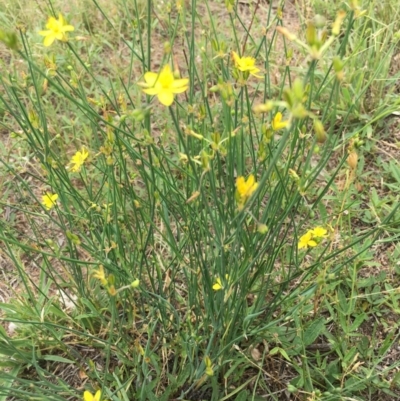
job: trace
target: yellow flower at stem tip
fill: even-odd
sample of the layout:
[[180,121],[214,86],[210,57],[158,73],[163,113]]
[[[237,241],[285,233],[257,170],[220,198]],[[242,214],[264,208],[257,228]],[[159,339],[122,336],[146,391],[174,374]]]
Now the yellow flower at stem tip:
[[50,192],[46,192],[46,194],[42,196],[42,205],[48,210],[52,209],[55,205],[58,198],[58,194],[53,194]]
[[60,12],[58,20],[53,17],[49,17],[46,25],[46,30],[39,31],[39,34],[45,37],[44,40],[44,46],[49,47],[56,39],[64,42],[69,41],[67,37],[66,32],[70,31],[74,31],[74,27],[72,25],[68,25],[63,17]]
[[138,85],[143,87],[143,92],[149,95],[157,95],[158,99],[160,103],[166,106],[170,106],[173,102],[175,94],[182,93],[188,89],[189,79],[186,78],[182,79],[175,79],[173,74],[169,65],[167,63],[159,73],[151,72],[146,72],[144,76],[145,82],[139,82]]
[[69,165],[72,172],[80,172],[82,166],[89,155],[89,152],[83,147],[81,151],[77,151],[73,157],[72,156],[71,161]]
[[282,113],[278,111],[273,119],[271,124],[274,131],[278,131],[279,130],[287,127],[289,123],[289,121],[282,121]]
[[298,249],[302,249],[303,248],[307,249],[309,247],[313,247],[317,246],[317,242],[312,239],[313,238],[313,234],[312,230],[309,230],[305,235],[301,236],[298,245]]
[[[83,395],[83,401],[100,401],[101,397],[101,390],[99,390],[94,394],[96,395],[92,395],[92,393],[88,391],[85,391]],[[105,400],[104,400],[102,401],[107,401]]]
[[236,181],[236,185],[238,201],[239,205],[243,206],[255,191],[257,189],[258,185],[259,184],[255,182],[254,174],[250,174],[247,180],[242,176],[237,177]]
[[318,226],[319,227],[315,227],[312,231],[313,236],[319,238],[324,238],[327,234],[327,230],[325,228]]
[[255,66],[255,58],[251,57],[241,57],[234,51],[232,51],[232,58],[234,62],[235,66],[239,71],[246,72],[258,78],[262,78],[262,76],[256,74],[261,70]]

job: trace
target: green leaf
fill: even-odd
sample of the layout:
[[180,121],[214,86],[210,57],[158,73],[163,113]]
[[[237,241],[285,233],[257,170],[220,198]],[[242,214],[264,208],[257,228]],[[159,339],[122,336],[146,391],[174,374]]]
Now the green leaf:
[[347,301],[346,297],[342,289],[339,288],[337,293],[339,304],[339,306],[342,312],[347,315],[348,313],[349,305]]
[[345,388],[346,390],[350,390],[351,392],[364,390],[366,388],[366,384],[356,377],[352,377],[345,381],[344,389]]
[[246,366],[246,362],[245,358],[239,358],[234,361],[229,369],[224,375],[224,379],[226,379],[233,373],[235,373],[236,376],[240,370],[239,367],[242,363],[242,366]]
[[235,401],[245,401],[249,399],[249,392],[246,390],[244,390],[240,392],[235,399]]
[[76,362],[69,359],[64,358],[60,356],[54,355],[44,355],[41,359],[49,361],[64,363],[74,364]]
[[281,355],[287,360],[290,362],[291,362],[291,360],[288,355],[286,351],[283,349],[279,347],[275,347],[268,353],[271,355],[275,355],[279,353]]
[[323,317],[312,322],[306,330],[305,330],[303,339],[304,341],[304,345],[307,346],[312,344],[317,338],[321,333],[323,331],[325,323],[325,319]]
[[9,395],[8,390],[11,389],[13,383],[15,378],[17,377],[20,371],[23,367],[21,365],[17,365],[19,366],[15,366],[8,374],[7,377],[2,378],[0,382],[0,385],[2,389],[1,391],[5,393],[5,395],[0,396],[0,401],[5,401],[8,399]]
[[344,356],[344,358],[342,364],[343,367],[346,368],[350,365],[354,363],[356,359],[357,349],[356,347],[353,347],[349,350],[348,350]]
[[359,314],[361,315],[357,315],[350,327],[350,331],[356,331],[361,324],[367,319],[367,315],[364,313]]
[[336,360],[329,363],[326,369],[326,375],[328,379],[331,383],[332,383],[336,382],[334,381],[340,378],[340,371],[339,364],[339,360]]

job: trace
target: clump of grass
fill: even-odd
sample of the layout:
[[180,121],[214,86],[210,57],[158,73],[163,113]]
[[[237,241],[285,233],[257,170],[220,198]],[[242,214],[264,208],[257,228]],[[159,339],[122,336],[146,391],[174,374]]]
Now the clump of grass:
[[[368,125],[352,107],[343,106],[343,93],[353,82],[346,78],[346,66],[360,62],[346,53],[361,30],[352,31],[361,12],[355,7],[336,12],[331,23],[317,16],[308,22],[305,39],[283,26],[282,9],[263,9],[259,2],[249,6],[250,20],[246,20],[232,0],[221,5],[206,1],[203,16],[198,15],[196,1],[168,3],[164,9],[155,8],[151,2],[120,5],[108,19],[107,9],[93,1],[94,15],[86,7],[83,21],[71,12],[65,20],[55,7],[49,7],[46,31],[40,28],[47,51],[33,28],[19,31],[18,48],[12,33],[2,39],[14,51],[10,64],[23,64],[1,80],[2,127],[10,131],[16,147],[1,155],[5,191],[15,194],[1,204],[9,216],[0,226],[3,254],[16,270],[20,285],[13,298],[1,305],[5,322],[11,323],[8,334],[1,326],[0,356],[6,371],[0,382],[3,399],[86,400],[256,399],[260,396],[278,400],[281,392],[290,391],[296,399],[342,399],[360,396],[365,391],[395,394],[396,381],[387,370],[375,370],[396,338],[381,344],[377,356],[368,355],[369,338],[365,335],[357,345],[356,333],[369,316],[358,301],[357,271],[384,230],[388,242],[398,205],[381,215],[378,223],[357,228],[347,213],[356,211],[358,178],[363,140],[359,134]],[[93,49],[96,13],[115,39],[123,43],[124,75],[110,75],[104,52],[112,52],[106,33]],[[294,52],[303,52],[307,63],[294,74],[290,63]],[[264,35],[258,36],[253,24],[259,12],[265,12]],[[288,62],[280,75],[273,54],[278,53]],[[226,16],[223,36],[214,13]],[[397,107],[394,102],[376,115],[381,118]],[[357,119],[359,133],[347,133]],[[117,26],[121,9],[129,16]],[[360,100],[366,92],[358,86]]]

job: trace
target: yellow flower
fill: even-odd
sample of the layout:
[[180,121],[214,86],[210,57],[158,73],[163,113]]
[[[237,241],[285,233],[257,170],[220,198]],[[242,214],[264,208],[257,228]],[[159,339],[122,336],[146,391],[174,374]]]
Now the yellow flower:
[[166,106],[170,106],[173,102],[174,98],[174,94],[182,93],[188,89],[189,79],[175,79],[173,74],[169,65],[168,64],[163,67],[160,73],[150,72],[146,72],[144,76],[145,82],[139,82],[138,84],[143,87],[143,92],[149,95],[157,95],[158,99],[162,104]]
[[282,113],[279,112],[278,111],[273,119],[271,124],[274,131],[277,131],[284,128],[288,126],[289,122],[290,121],[282,121]]
[[[216,291],[223,289],[224,289],[224,287],[222,283],[220,278],[217,278],[215,283],[212,288]],[[229,275],[227,274],[226,273],[225,278],[228,282],[229,279]]]
[[58,198],[58,194],[53,194],[50,192],[46,192],[46,194],[42,196],[42,205],[45,206],[46,209],[49,210],[54,207]]
[[[92,393],[88,391],[85,391],[83,396],[83,400],[86,401],[100,401],[101,397],[101,390],[99,390],[94,394],[96,395],[92,395]],[[102,401],[107,401],[105,400],[104,400]]]
[[302,249],[303,248],[307,249],[309,247],[313,247],[317,246],[317,242],[312,239],[313,235],[313,231],[311,230],[309,230],[306,234],[300,237],[300,240],[298,244],[298,249]]
[[224,288],[223,286],[220,278],[217,278],[215,283],[212,288],[216,291],[220,290]]
[[262,78],[262,76],[256,74],[261,70],[255,66],[255,58],[249,57],[241,57],[234,51],[232,51],[232,56],[235,66],[239,71],[246,72],[258,78]]
[[243,207],[244,205],[258,187],[258,183],[255,182],[254,174],[250,174],[247,180],[245,180],[243,176],[239,176],[236,180],[237,196],[240,207]]
[[324,238],[327,234],[327,230],[325,228],[318,226],[319,227],[315,227],[312,231],[313,236],[319,238]]
[[68,25],[60,13],[58,20],[53,17],[49,17],[46,26],[47,30],[39,31],[39,34],[45,37],[44,40],[44,46],[49,47],[56,39],[65,42],[68,40],[66,32],[75,30],[72,25]]
[[92,276],[100,281],[103,285],[107,285],[108,283],[107,279],[106,279],[103,265],[100,265],[98,270],[94,270],[92,273]]
[[84,148],[82,148],[82,151],[77,151],[73,157],[71,159],[70,166],[70,170],[73,172],[80,172],[82,166],[89,155],[89,152]]

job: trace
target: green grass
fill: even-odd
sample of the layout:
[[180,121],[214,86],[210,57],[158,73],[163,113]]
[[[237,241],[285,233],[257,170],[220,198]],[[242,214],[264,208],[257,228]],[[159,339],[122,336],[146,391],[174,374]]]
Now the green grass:
[[[397,353],[399,302],[398,254],[400,166],[397,112],[400,106],[394,64],[399,48],[399,12],[395,0],[333,7],[331,2],[282,2],[279,9],[263,2],[208,1],[204,2],[89,1],[71,3],[22,1],[2,4],[0,114],[0,182],[1,188],[0,261],[3,272],[0,336],[0,400],[75,400],[101,389],[103,400],[298,400],[394,400],[400,396]],[[146,71],[160,72],[168,64],[177,78],[189,78],[188,88],[168,108],[142,90]],[[67,42],[57,41],[47,48],[38,32],[44,29],[48,17],[60,13],[75,27]],[[259,78],[238,69],[231,51],[254,58]],[[90,153],[78,172],[71,169],[72,156],[83,149]],[[45,208],[42,197],[47,193],[58,196],[54,207]],[[253,175],[258,186],[242,188],[239,184]],[[286,125],[274,130],[278,111]],[[337,32],[331,28],[339,16],[344,20]],[[15,33],[19,47],[8,49]],[[323,227],[326,234],[315,235],[314,228]]]

